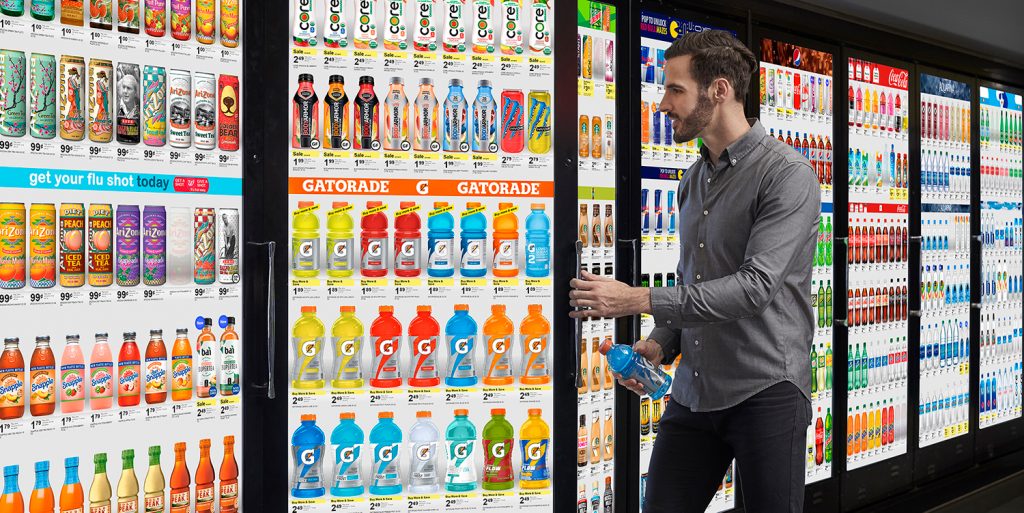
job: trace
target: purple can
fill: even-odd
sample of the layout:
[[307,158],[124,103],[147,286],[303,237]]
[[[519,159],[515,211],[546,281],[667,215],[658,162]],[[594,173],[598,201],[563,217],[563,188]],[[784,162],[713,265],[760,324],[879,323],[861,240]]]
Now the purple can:
[[122,286],[134,286],[139,284],[140,280],[140,213],[138,205],[119,205],[116,210],[115,218],[116,252],[115,276],[117,285]]
[[163,285],[166,281],[166,249],[167,221],[165,207],[148,205],[144,207],[142,215],[143,273],[142,279],[144,284],[150,286],[156,286]]

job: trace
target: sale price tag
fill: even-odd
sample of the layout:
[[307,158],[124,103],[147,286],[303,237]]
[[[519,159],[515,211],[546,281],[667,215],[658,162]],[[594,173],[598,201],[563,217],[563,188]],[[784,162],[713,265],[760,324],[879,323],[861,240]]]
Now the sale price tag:
[[201,399],[195,402],[195,413],[197,421],[211,420],[219,417],[219,410],[217,407],[217,399]]
[[241,398],[236,395],[232,396],[222,397],[219,400],[219,415],[223,418],[236,416],[240,414],[241,406]]

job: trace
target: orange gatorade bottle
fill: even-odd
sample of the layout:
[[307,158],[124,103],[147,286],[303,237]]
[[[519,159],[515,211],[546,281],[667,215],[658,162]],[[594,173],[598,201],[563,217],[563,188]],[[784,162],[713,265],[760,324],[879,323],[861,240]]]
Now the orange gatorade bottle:
[[532,303],[528,308],[528,314],[520,324],[520,336],[522,343],[522,367],[520,375],[520,383],[527,385],[540,385],[549,384],[551,379],[547,359],[547,350],[551,327],[549,322],[541,313],[542,305]]
[[513,342],[514,325],[512,321],[506,314],[506,305],[497,304],[491,306],[492,315],[485,321],[483,328],[486,352],[485,373],[482,380],[485,385],[494,386],[511,385],[513,381],[510,350]]

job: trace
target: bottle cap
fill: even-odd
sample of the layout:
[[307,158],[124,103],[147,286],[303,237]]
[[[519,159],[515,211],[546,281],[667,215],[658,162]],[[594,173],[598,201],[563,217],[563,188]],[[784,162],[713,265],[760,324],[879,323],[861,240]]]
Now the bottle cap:
[[148,447],[148,455],[152,458],[159,458],[161,454],[161,447],[157,445],[153,446]]
[[378,414],[378,418],[381,419],[392,419],[395,417],[394,416],[393,412],[387,411],[383,411]]
[[65,458],[65,466],[68,467],[78,467],[79,465],[79,457],[75,456],[73,457],[69,457]]
[[498,207],[499,210],[502,210],[513,207],[513,203],[509,202],[499,202]]
[[545,210],[545,205],[542,203],[531,203],[530,207],[531,207],[532,210]]
[[429,411],[419,411],[415,414],[417,418],[430,418],[431,416],[431,412]]
[[227,324],[232,325],[236,323],[236,319],[233,317],[227,317]]
[[78,344],[80,340],[80,336],[77,334],[66,335],[66,343],[71,343]]
[[400,84],[400,85],[404,84],[404,79],[398,76],[394,76],[390,78],[389,83],[390,84]]
[[39,344],[49,344],[50,338],[49,336],[37,336],[36,339],[36,343]]
[[467,202],[466,207],[468,209],[472,209],[477,208],[481,206],[481,202]]
[[540,417],[542,414],[542,410],[538,408],[530,408],[532,409],[528,409],[528,416],[536,417]]
[[300,74],[298,78],[298,82],[302,83],[303,82],[308,82],[312,83],[314,79],[314,78],[312,74]]
[[17,476],[19,472],[19,467],[16,465],[9,465],[4,467],[4,477],[13,476]]
[[492,417],[493,416],[503,416],[506,414],[506,410],[503,408],[496,408],[491,410]]
[[343,313],[351,313],[355,312],[355,306],[351,305],[345,305],[340,307],[340,312]]
[[599,345],[599,351],[602,355],[606,355],[612,347],[612,343],[610,339],[606,339]]
[[233,435],[227,435],[226,437],[225,435],[223,442],[225,446],[233,445],[235,443],[235,439]]
[[211,445],[211,440],[209,439],[201,439],[199,443],[199,447],[202,449],[208,449]]
[[153,337],[157,337],[162,336],[162,330],[160,329],[154,329],[150,330],[150,336]]
[[531,304],[529,305],[528,306],[528,312],[531,313],[535,313],[539,314],[542,310],[542,305],[538,304]]
[[315,421],[316,419],[316,415],[314,414],[305,414],[301,415],[300,420],[303,422],[311,421]]
[[456,87],[462,87],[462,81],[459,79],[451,79],[449,83],[451,88],[452,86]]
[[457,409],[455,410],[454,411],[454,415],[457,416],[468,416],[468,410],[466,409]]
[[176,329],[176,334],[179,335],[186,335],[187,337],[188,329],[186,328],[180,328]]
[[367,201],[366,204],[366,208],[368,209],[377,207],[382,205],[382,201]]
[[438,209],[443,208],[449,206],[449,203],[447,202],[436,201],[432,204],[434,209]]
[[47,461],[39,461],[35,463],[35,471],[38,472],[48,472],[49,470],[49,462]]
[[332,202],[332,208],[338,208],[345,207],[349,205],[349,203],[344,201],[334,201],[336,202]]
[[432,309],[431,306],[427,305],[418,305],[416,309],[417,313],[431,313]]
[[416,206],[416,202],[410,201],[404,201],[400,202],[399,207],[402,209],[404,209]]
[[212,318],[204,318],[204,327],[210,327],[213,325],[213,321]]
[[492,315],[493,314],[495,315],[504,314],[506,310],[506,305],[502,304],[495,304],[491,306]]
[[482,88],[483,87],[492,87],[491,81],[487,80],[480,80],[478,84],[478,87]]
[[470,305],[466,304],[457,304],[455,305],[454,306],[454,310],[457,311],[468,311]]
[[314,306],[304,306],[300,308],[301,312],[302,313],[316,313],[316,307]]
[[297,207],[301,209],[304,208],[310,207],[314,205],[314,201],[299,201],[297,205]]
[[373,85],[374,83],[374,78],[371,76],[361,76],[359,80],[359,84],[362,85],[366,84]]
[[394,311],[394,307],[389,305],[381,305],[379,308],[379,313],[393,313]]
[[343,412],[339,414],[339,419],[342,420],[354,420],[355,418],[355,413],[351,412]]
[[129,339],[133,340],[136,338],[136,334],[133,330],[129,332],[124,332],[122,337],[126,340],[130,340]]
[[330,75],[329,78],[329,84],[333,84],[337,83],[340,84],[344,84],[344,79],[342,75]]
[[178,442],[174,444],[174,451],[177,452],[184,452],[186,449],[186,443],[184,442]]
[[98,453],[94,455],[94,464],[106,464],[107,460],[107,456],[106,453]]

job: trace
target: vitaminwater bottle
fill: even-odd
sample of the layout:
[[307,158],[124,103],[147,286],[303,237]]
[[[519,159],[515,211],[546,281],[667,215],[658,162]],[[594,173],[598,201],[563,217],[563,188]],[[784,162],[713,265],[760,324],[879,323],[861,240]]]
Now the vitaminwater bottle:
[[474,350],[476,343],[478,328],[476,321],[469,314],[469,304],[456,304],[454,314],[447,322],[445,328],[446,341],[448,349],[448,369],[444,384],[450,387],[471,387],[477,384],[477,378],[474,365]]
[[463,91],[463,85],[461,79],[451,79],[449,85],[449,93],[443,105],[443,117],[442,150],[448,152],[469,152],[469,139],[468,104]]
[[387,275],[388,267],[387,251],[386,250],[388,239],[387,231],[388,227],[388,218],[382,211],[386,208],[381,201],[367,201],[366,208],[361,218],[361,237],[360,270],[362,275],[366,277],[383,277]]
[[437,461],[438,447],[440,436],[438,429],[431,420],[431,411],[420,411],[416,413],[417,421],[410,430],[409,434],[411,453],[411,463],[409,473],[409,485],[408,492],[412,494],[431,494],[439,491]]
[[319,275],[320,267],[320,250],[319,219],[316,213],[319,206],[310,201],[299,201],[297,210],[293,211],[292,224],[292,273],[297,277],[315,278]]
[[59,502],[59,506],[62,513],[66,512],[83,511],[84,505],[84,492],[79,477],[79,457],[67,457],[65,460],[65,480],[60,493]]
[[174,401],[188,400],[192,398],[193,388],[193,360],[191,344],[188,338],[188,330],[180,327],[176,332],[176,338],[172,347],[171,364],[171,396]]
[[301,424],[292,435],[291,442],[294,465],[294,473],[292,481],[291,494],[297,498],[310,498],[319,497],[325,495],[325,489],[322,478],[322,463],[325,446],[325,436],[323,432],[316,424],[316,415],[304,413],[301,417]]
[[436,352],[440,333],[440,327],[437,321],[431,316],[431,306],[417,306],[417,316],[409,323],[409,338],[412,357],[412,363],[409,381],[410,387],[433,387],[441,384],[438,372]]
[[472,105],[472,119],[471,136],[473,152],[482,153],[496,153],[498,149],[497,108],[492,92],[492,86],[490,80],[481,80],[478,85],[477,96]]
[[625,379],[635,379],[643,386],[645,391],[653,401],[659,400],[670,390],[672,378],[659,367],[654,365],[634,351],[630,346],[619,344],[614,345],[607,338],[600,347],[600,352],[605,355],[608,366]]
[[294,370],[291,383],[294,388],[307,389],[323,388],[325,383],[323,374],[321,354],[325,332],[325,328],[322,322],[316,317],[316,306],[302,306],[301,311],[301,316],[295,323],[293,329],[293,350],[295,351]]
[[105,409],[112,407],[115,384],[113,358],[106,333],[97,333],[90,357],[90,408],[94,410]]
[[370,380],[371,387],[380,388],[392,388],[401,386],[402,382],[400,362],[400,345],[402,334],[401,323],[394,316],[394,306],[379,306],[379,317],[371,324],[370,333],[374,354],[372,376]]
[[326,274],[331,278],[342,278],[352,276],[355,270],[354,247],[354,222],[349,212],[353,207],[347,202],[332,202],[332,208],[327,215],[327,237]]
[[468,409],[455,409],[454,414],[455,418],[448,426],[446,430],[447,466],[445,481],[445,490],[451,492],[467,492],[476,489],[477,477],[474,453],[477,437],[476,427],[468,419]]
[[494,215],[493,253],[492,267],[494,276],[499,277],[515,277],[519,274],[518,229],[518,218],[513,204],[503,202],[498,204],[498,211]]
[[344,90],[344,78],[340,75],[329,75],[329,87],[324,99],[324,144],[326,148],[346,150],[351,149],[349,117],[350,102]]
[[461,251],[460,272],[463,277],[484,277],[487,271],[485,250],[486,242],[486,218],[483,213],[484,208],[480,202],[468,202],[460,220]]
[[210,318],[204,318],[204,326],[197,338],[196,345],[198,360],[196,367],[195,387],[197,397],[202,398],[216,397],[217,392],[217,374],[216,355],[218,351],[218,345],[217,340],[211,329],[214,321]]
[[50,486],[49,475],[49,461],[40,461],[35,463],[35,483],[30,497],[29,506],[29,513],[53,513],[55,504],[54,495]]
[[378,422],[371,431],[369,439],[373,452],[373,471],[368,492],[372,495],[396,495],[402,493],[402,483],[399,471],[399,453],[402,440],[402,430],[394,423],[393,412],[379,412],[378,417]]
[[293,98],[292,121],[292,148],[311,148],[316,149],[320,147],[319,120],[319,102],[313,84],[314,78],[312,74],[300,74],[298,78],[298,87]]
[[513,383],[510,351],[513,345],[514,324],[506,314],[506,305],[491,305],[491,315],[484,323],[483,330],[486,351],[485,372],[482,380],[485,385],[494,386],[507,386]]
[[541,203],[532,203],[531,212],[526,219],[525,275],[529,277],[536,278],[549,276],[551,259],[550,250],[550,221],[545,212],[545,206]]
[[422,235],[421,230],[421,220],[416,211],[420,208],[415,202],[404,201],[399,204],[400,211],[396,212],[395,223],[394,258],[394,275],[402,277],[415,277],[420,275],[421,271],[420,255],[421,247],[420,240]]
[[335,446],[335,467],[333,480],[330,489],[330,495],[340,497],[350,497],[362,495],[364,491],[364,486],[360,470],[360,461],[361,451],[364,441],[364,433],[355,422],[355,414],[351,412],[341,412],[339,416],[340,421],[331,434],[331,444]]
[[332,327],[332,346],[334,350],[334,365],[331,383],[332,387],[339,388],[361,388],[364,383],[361,364],[361,358],[364,330],[363,324],[355,315],[355,306],[346,305],[340,307],[340,316],[334,323]]
[[550,475],[547,465],[548,450],[550,439],[550,429],[548,425],[541,417],[541,409],[528,409],[528,419],[520,429],[520,441],[522,452],[522,466],[520,472],[520,488],[525,489],[549,488],[550,484]]
[[389,82],[389,88],[384,102],[383,149],[388,150],[398,150],[407,151],[411,149],[411,144],[409,140],[409,104],[404,89],[404,79],[400,77],[392,77]]
[[381,146],[379,139],[379,109],[380,103],[374,91],[374,78],[370,76],[361,76],[359,80],[359,89],[354,102],[354,123],[355,133],[353,139],[353,145],[354,149],[380,150]]
[[0,511],[7,513],[24,513],[24,501],[19,486],[19,465],[9,465],[4,467],[4,488],[3,493],[0,497]]
[[[429,78],[420,78],[419,83],[419,88],[414,101],[413,132],[413,149],[419,151],[430,151],[435,152],[440,150],[439,121],[438,101],[434,92],[433,81]],[[433,8],[429,5],[428,9]]]
[[60,378],[61,393],[60,404],[62,413],[82,412],[85,405],[85,393],[86,395],[84,357],[79,342],[79,335],[68,335],[61,357]]
[[531,304],[528,308],[528,314],[521,323],[519,329],[522,346],[522,367],[520,375],[520,383],[527,385],[541,385],[550,383],[550,373],[547,360],[547,349],[550,332],[550,323],[541,313],[543,305]]
[[427,274],[431,277],[450,277],[454,275],[454,218],[450,212],[452,209],[450,204],[446,202],[434,202],[434,208],[428,215],[428,247]]
[[514,475],[512,465],[512,454],[514,431],[512,426],[505,418],[506,411],[502,408],[491,409],[492,419],[484,426],[483,433],[484,465],[482,486],[484,490],[507,490],[512,488],[514,484]]

